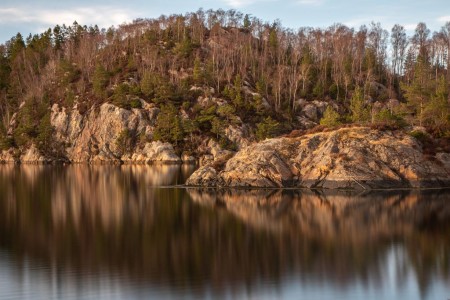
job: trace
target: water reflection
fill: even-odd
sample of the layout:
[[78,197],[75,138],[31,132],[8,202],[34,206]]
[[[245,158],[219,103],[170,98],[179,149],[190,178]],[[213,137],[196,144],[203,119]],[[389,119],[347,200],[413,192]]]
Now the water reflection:
[[374,298],[434,299],[435,295],[445,300],[450,294],[450,214],[449,191],[372,193],[366,194],[268,190],[223,190],[164,188],[159,187],[183,182],[193,170],[193,166],[26,166],[18,167],[0,166],[0,298],[5,287],[10,287],[10,293],[30,293],[37,285],[23,286],[24,281],[37,282],[46,293],[40,294],[42,298],[79,298],[91,296],[128,298],[145,296],[166,297],[180,296],[196,298],[200,296],[252,298],[298,298],[302,296],[326,299],[369,297],[372,290]]

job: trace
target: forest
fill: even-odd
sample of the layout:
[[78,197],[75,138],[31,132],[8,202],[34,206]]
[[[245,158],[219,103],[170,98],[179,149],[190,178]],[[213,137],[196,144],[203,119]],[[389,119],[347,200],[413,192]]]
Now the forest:
[[[299,103],[320,100],[329,104],[319,123],[324,127],[342,126],[347,124],[388,125],[392,127],[423,126],[435,137],[450,137],[450,106],[449,102],[450,64],[450,21],[438,31],[432,33],[425,23],[419,23],[410,37],[403,25],[395,25],[389,33],[380,23],[373,23],[354,29],[338,23],[325,28],[304,27],[297,29],[284,28],[279,21],[267,22],[235,10],[200,10],[196,12],[179,15],[161,16],[156,19],[137,19],[130,23],[105,29],[74,23],[70,25],[57,25],[42,33],[24,37],[19,33],[0,46],[0,150],[12,147],[25,147],[35,142],[42,150],[53,145],[50,107],[56,103],[61,107],[76,109],[82,114],[106,102],[127,109],[142,108],[141,99],[160,108],[153,139],[167,141],[185,148],[191,147],[195,140],[207,135],[220,141],[223,146],[233,148],[223,133],[226,125],[236,123],[249,124],[257,140],[277,136],[302,128],[298,117]],[[120,139],[138,141],[139,133],[124,132]],[[212,100],[205,106],[200,106],[197,100],[200,96]],[[225,104],[219,105],[213,99],[223,99]]]

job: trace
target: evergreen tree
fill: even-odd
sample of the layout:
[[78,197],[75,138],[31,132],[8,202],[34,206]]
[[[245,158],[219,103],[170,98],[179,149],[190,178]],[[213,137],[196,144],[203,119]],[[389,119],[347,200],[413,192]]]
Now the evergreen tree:
[[97,64],[94,72],[93,79],[93,89],[94,93],[97,97],[102,98],[106,97],[107,93],[106,92],[106,88],[109,81],[109,75],[105,68],[100,64]]
[[424,121],[443,133],[450,130],[450,106],[448,101],[449,97],[449,87],[444,75],[442,75],[437,83],[436,92],[431,98],[431,99],[427,104],[425,108],[423,113],[424,117]]
[[216,136],[217,141],[222,134],[223,134],[224,130],[224,125],[223,121],[219,118],[218,117],[214,117],[211,121],[211,132],[216,135]]
[[419,125],[420,126],[424,125],[424,117],[425,109],[431,97],[433,92],[433,88],[432,83],[430,80],[430,68],[429,63],[423,56],[419,56],[415,65],[414,71],[414,75],[410,84],[401,83],[401,87],[405,93],[404,95],[408,102],[408,105],[412,107],[414,113],[417,117]]
[[320,121],[320,125],[326,126],[329,127],[333,127],[337,126],[341,124],[340,117],[340,115],[335,111],[331,105],[329,105],[326,109],[322,118]]
[[201,62],[199,58],[200,57],[196,57],[195,62],[194,60],[193,77],[194,83],[199,84],[203,83],[204,76],[203,75],[203,71],[201,67]]
[[154,135],[154,140],[160,140],[164,142],[170,142],[176,145],[183,139],[184,133],[182,123],[180,118],[178,115],[178,109],[171,103],[166,105],[162,105],[160,113],[158,115]]
[[261,122],[257,124],[256,136],[259,140],[263,140],[267,138],[271,138],[276,136],[278,133],[280,129],[280,124],[275,120],[273,120],[270,116],[268,117],[267,117]]
[[351,99],[350,103],[350,107],[351,119],[354,122],[361,122],[363,123],[368,121],[370,116],[370,112],[368,108],[366,108],[364,101],[364,96],[362,90],[358,87],[357,87],[354,92]]
[[242,85],[242,79],[240,75],[238,74],[235,78],[233,89],[233,93],[231,94],[233,98],[233,102],[236,108],[241,107],[242,107],[244,103],[243,104]]
[[233,119],[235,111],[236,111],[234,107],[228,104],[226,104],[219,106],[217,109],[217,114],[222,117],[226,119],[227,123],[231,123],[229,122]]
[[36,140],[38,149],[45,153],[52,149],[53,139],[54,128],[51,124],[50,112],[48,111],[40,120],[40,122],[38,128],[38,132]]
[[249,14],[246,14],[243,21],[243,25],[244,29],[249,29],[249,28],[251,25],[250,17]]
[[129,91],[129,85],[125,83],[122,83],[117,86],[114,90],[113,99],[113,104],[119,107],[126,109],[131,109],[131,105],[129,101],[128,100],[127,95]]

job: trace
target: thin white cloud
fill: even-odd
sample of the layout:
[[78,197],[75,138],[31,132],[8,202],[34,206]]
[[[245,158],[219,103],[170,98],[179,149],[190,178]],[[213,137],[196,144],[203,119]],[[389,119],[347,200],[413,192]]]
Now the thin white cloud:
[[112,7],[91,7],[67,9],[34,9],[12,8],[0,8],[0,24],[23,23],[34,23],[40,26],[53,26],[57,24],[64,24],[69,25],[76,21],[80,24],[96,24],[102,27],[107,27],[129,21],[136,17],[135,13],[129,10],[120,9]]
[[417,25],[417,23],[409,23],[402,26],[406,29],[404,30],[411,31],[412,31],[416,29]]
[[439,23],[443,23],[450,22],[450,15],[446,15],[448,16],[442,16],[437,19],[437,20]]
[[241,7],[247,6],[252,4],[256,2],[255,0],[225,0],[226,3],[232,7],[238,8]]
[[265,2],[274,2],[279,0],[224,0],[225,3],[230,6],[234,8],[240,8],[258,3]]

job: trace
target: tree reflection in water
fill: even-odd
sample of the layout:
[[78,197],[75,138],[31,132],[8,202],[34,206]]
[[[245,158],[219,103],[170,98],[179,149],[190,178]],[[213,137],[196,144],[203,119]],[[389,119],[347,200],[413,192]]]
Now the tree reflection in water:
[[151,284],[181,290],[194,289],[200,293],[210,289],[218,296],[228,290],[250,287],[266,281],[280,285],[285,278],[294,276],[302,281],[330,285],[346,290],[357,282],[382,289],[391,263],[395,263],[396,281],[399,286],[405,285],[410,275],[414,275],[423,296],[435,280],[450,284],[450,212],[449,191],[408,191],[363,193],[280,190],[216,190],[208,189],[160,188],[172,184],[182,184],[193,170],[193,166],[87,166],[83,165],[63,166],[6,166],[0,166],[0,247],[19,264],[27,257],[46,265],[93,274],[104,272],[115,274],[124,280],[138,284]]

